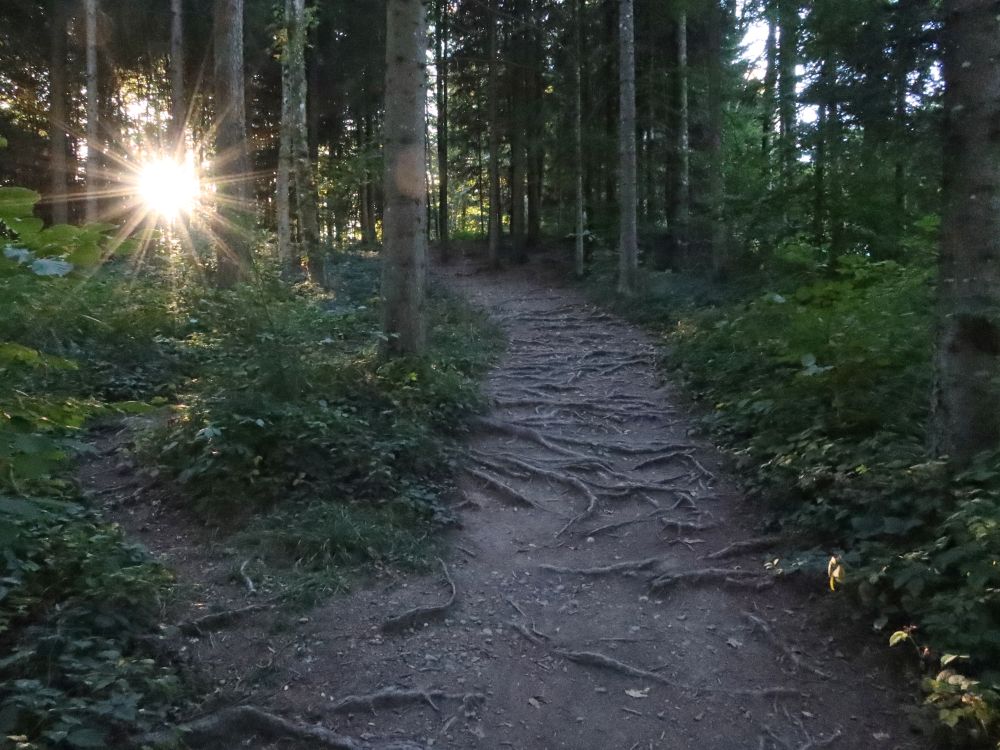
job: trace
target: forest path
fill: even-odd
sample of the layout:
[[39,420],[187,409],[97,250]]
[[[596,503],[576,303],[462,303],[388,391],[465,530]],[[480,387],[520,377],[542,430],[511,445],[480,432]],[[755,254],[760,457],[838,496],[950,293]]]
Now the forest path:
[[[428,747],[605,750],[807,750],[820,747],[908,749],[928,746],[910,733],[901,706],[912,699],[883,661],[884,636],[857,635],[857,626],[845,625],[821,579],[808,591],[771,581],[763,574],[761,549],[708,560],[709,555],[752,535],[746,509],[711,447],[689,436],[691,424],[672,389],[659,381],[652,340],[634,327],[594,308],[574,289],[546,284],[542,260],[502,274],[479,273],[468,264],[437,271],[440,279],[492,313],[509,334],[509,350],[487,381],[495,412],[476,426],[462,480],[462,528],[453,534],[454,555],[443,572],[337,598],[313,614],[308,628],[316,644],[303,650],[287,687],[275,697],[275,709],[335,723],[339,731],[368,738],[413,739]],[[325,710],[346,695],[368,694],[389,688],[451,693],[422,702],[370,707],[335,719]],[[426,611],[413,617],[415,628],[385,632],[381,626],[395,615],[448,602],[447,572],[454,584],[455,602],[443,612]]]

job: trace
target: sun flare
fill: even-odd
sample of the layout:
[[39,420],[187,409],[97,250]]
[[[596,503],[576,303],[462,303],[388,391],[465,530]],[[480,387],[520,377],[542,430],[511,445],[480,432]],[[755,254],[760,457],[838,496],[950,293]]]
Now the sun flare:
[[138,193],[147,209],[165,219],[172,220],[183,214],[190,214],[195,208],[199,200],[201,192],[200,180],[196,168],[189,162],[181,162],[169,159],[159,159],[146,163],[138,173]]

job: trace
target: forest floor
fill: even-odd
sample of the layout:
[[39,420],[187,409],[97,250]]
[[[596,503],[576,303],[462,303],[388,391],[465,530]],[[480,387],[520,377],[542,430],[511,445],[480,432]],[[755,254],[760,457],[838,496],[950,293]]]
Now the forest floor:
[[[725,458],[695,434],[693,410],[656,369],[657,349],[644,332],[594,307],[579,290],[555,282],[548,259],[535,257],[529,265],[494,275],[469,262],[436,271],[440,279],[492,314],[509,336],[509,350],[487,380],[494,411],[474,426],[460,483],[460,528],[448,533],[451,554],[429,575],[407,576],[391,573],[302,614],[263,609],[184,641],[185,656],[214,687],[212,705],[251,704],[307,725],[327,726],[369,748],[407,739],[423,748],[790,750],[821,748],[907,750],[930,747],[929,739],[913,734],[907,707],[914,703],[911,676],[885,653],[885,640],[849,617],[847,599],[830,593],[825,580],[776,579],[763,565],[776,540],[760,540],[755,507],[741,497]],[[193,525],[153,494],[138,495],[112,449],[83,469],[84,485],[109,495],[112,517],[174,569],[192,601],[187,617],[259,604],[215,533]],[[261,738],[240,747],[291,747]]]

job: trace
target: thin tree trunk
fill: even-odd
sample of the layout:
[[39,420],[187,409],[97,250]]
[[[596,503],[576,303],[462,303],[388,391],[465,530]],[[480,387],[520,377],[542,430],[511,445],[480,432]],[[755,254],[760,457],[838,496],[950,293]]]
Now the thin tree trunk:
[[780,159],[783,190],[791,190],[792,174],[796,158],[797,140],[796,94],[797,80],[796,67],[798,63],[799,9],[798,0],[776,0],[778,7],[779,38],[778,61],[778,101],[780,132]]
[[291,219],[291,185],[292,163],[293,121],[292,111],[294,104],[293,87],[291,77],[292,58],[290,40],[290,27],[294,11],[293,0],[285,0],[285,15],[286,37],[281,56],[282,94],[281,120],[279,130],[279,149],[276,185],[276,221],[278,253],[283,275],[286,279],[292,278],[296,273],[299,266],[298,254],[293,246]]
[[510,213],[511,257],[516,262],[522,262],[526,259],[525,238],[526,223],[525,219],[526,173],[527,144],[526,139],[527,121],[526,50],[526,33],[523,28],[527,16],[525,7],[528,0],[515,0],[512,11],[512,24],[510,46],[508,57],[512,64],[508,68],[510,95],[509,140],[510,148],[510,188],[511,208]]
[[578,278],[585,275],[585,226],[586,222],[584,196],[584,168],[582,132],[583,126],[583,96],[581,68],[583,64],[582,49],[582,31],[585,0],[574,0],[574,39],[575,53],[574,64],[575,108],[574,118],[575,172],[575,272]]
[[50,157],[49,167],[50,175],[50,200],[53,224],[66,224],[69,220],[67,195],[68,189],[67,131],[68,127],[67,84],[66,58],[67,54],[66,42],[68,17],[66,0],[52,0],[50,63],[50,106],[48,122]]
[[942,217],[939,289],[939,336],[936,360],[936,390],[934,402],[933,444],[938,454],[951,456],[959,465],[967,463],[978,451],[1000,448],[1000,293],[1000,126],[1000,21],[994,0],[947,0],[944,4],[945,31],[946,131],[944,170],[944,209]]
[[488,260],[491,267],[498,268],[500,264],[501,204],[500,175],[500,131],[498,107],[499,87],[498,32],[498,9],[497,0],[490,0],[489,13],[489,72],[488,89],[489,165],[489,219]]
[[729,265],[725,203],[725,169],[723,144],[724,112],[724,56],[723,42],[730,15],[728,9],[716,0],[709,0],[708,51],[709,55],[708,106],[708,136],[707,141],[710,172],[707,186],[710,222],[711,264],[713,273],[717,276],[725,275]]
[[691,200],[690,187],[691,180],[690,159],[690,119],[687,14],[682,9],[678,20],[677,37],[678,51],[678,105],[677,154],[678,172],[676,206],[676,216],[673,229],[678,255],[685,264],[688,258],[690,227],[690,204]]
[[531,52],[530,67],[526,74],[529,91],[525,97],[528,130],[527,137],[527,218],[526,243],[529,248],[537,246],[541,237],[543,192],[544,188],[545,156],[544,142],[545,124],[544,100],[545,84],[544,70],[546,66],[544,41],[542,34],[543,21],[541,11],[541,3],[536,0],[533,5],[530,17],[532,21],[530,37],[530,48]]
[[97,194],[98,174],[100,167],[100,147],[99,130],[100,126],[99,107],[98,45],[97,38],[98,16],[98,0],[84,0],[86,52],[86,136],[87,145],[86,176],[85,222],[89,223],[98,221],[98,198]]
[[778,72],[777,67],[777,28],[769,4],[766,18],[768,29],[765,51],[766,70],[764,80],[761,120],[761,143],[762,167],[766,175],[770,180],[771,166],[771,148],[774,126],[776,89]]
[[246,123],[243,47],[243,0],[215,0],[214,27],[214,57],[215,153],[219,222],[216,252],[218,284],[223,287],[231,286],[248,276],[251,260],[249,216],[253,214],[250,193],[250,165]]
[[183,0],[171,0],[171,30],[169,68],[171,88],[171,121],[169,131],[169,141],[177,159],[183,158],[185,150],[185,136],[187,112],[185,89],[184,50],[184,29]]
[[619,128],[620,184],[619,189],[620,203],[620,235],[619,242],[620,262],[618,288],[620,293],[631,295],[637,291],[638,281],[637,210],[636,98],[635,85],[634,9],[632,0],[620,0],[619,30],[620,34],[620,123]]
[[307,106],[308,83],[305,51],[307,36],[307,25],[305,0],[292,0],[292,15],[289,27],[289,50],[291,57],[290,81],[293,93],[291,110],[292,122],[292,148],[297,216],[299,224],[301,244],[311,278],[318,283],[323,283],[323,267],[318,225],[318,198],[313,167],[310,157]]
[[436,40],[437,98],[437,151],[439,178],[438,216],[439,228],[439,249],[441,262],[446,263],[450,261],[450,237],[448,155],[449,143],[448,40],[449,0],[438,0],[438,16]]
[[385,351],[390,355],[420,354],[425,348],[425,279],[427,270],[426,221],[425,116],[425,96],[424,59],[426,47],[426,18],[424,4],[419,0],[388,0],[387,11],[386,95],[384,136],[386,169],[385,176],[384,256],[382,276],[383,326],[386,337]]

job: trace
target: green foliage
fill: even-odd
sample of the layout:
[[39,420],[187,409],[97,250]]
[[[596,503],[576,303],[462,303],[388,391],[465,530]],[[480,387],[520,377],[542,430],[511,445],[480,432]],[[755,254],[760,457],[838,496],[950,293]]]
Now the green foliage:
[[[166,427],[148,438],[146,448],[197,495],[207,513],[248,513],[300,495],[384,502],[407,499],[413,487],[436,483],[445,455],[444,435],[457,429],[461,415],[479,407],[476,378],[485,363],[485,341],[473,321],[452,302],[439,297],[432,303],[436,331],[431,354],[422,360],[384,362],[378,357],[379,326],[371,305],[376,274],[370,261],[346,261],[339,266],[350,294],[333,303],[274,285],[221,292],[204,292],[192,303],[192,318],[198,320],[182,344],[199,371]],[[356,276],[363,269],[368,283],[359,284]]]

